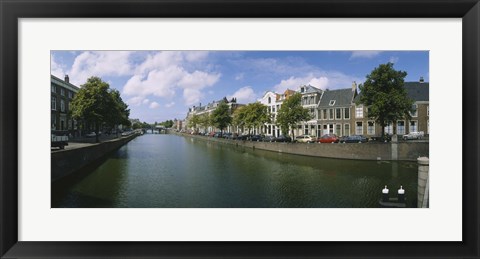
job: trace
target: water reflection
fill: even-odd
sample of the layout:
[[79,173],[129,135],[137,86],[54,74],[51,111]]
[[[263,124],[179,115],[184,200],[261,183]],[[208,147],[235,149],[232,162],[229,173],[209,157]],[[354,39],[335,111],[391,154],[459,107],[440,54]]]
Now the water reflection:
[[408,206],[413,208],[417,185],[416,163],[402,162],[341,160],[292,155],[208,142],[188,137],[182,137],[174,135],[146,134],[131,141],[94,168],[88,168],[77,174],[84,176],[67,183],[56,184],[52,190],[52,207],[120,207],[153,208],[203,207],[230,208],[285,207],[291,208],[306,207],[328,208],[357,207],[378,207],[382,186],[387,185],[395,192],[402,184],[407,193]]

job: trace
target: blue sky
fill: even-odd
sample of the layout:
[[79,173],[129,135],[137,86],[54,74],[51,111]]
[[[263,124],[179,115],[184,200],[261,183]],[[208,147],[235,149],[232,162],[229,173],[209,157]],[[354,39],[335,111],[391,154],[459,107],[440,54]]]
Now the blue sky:
[[159,122],[175,118],[184,119],[189,108],[194,105],[205,104],[225,97],[236,97],[239,103],[247,103],[257,101],[267,90],[282,92],[288,88],[294,90],[304,84],[310,84],[322,89],[333,89],[350,88],[353,80],[360,84],[365,80],[365,76],[381,63],[393,62],[395,69],[408,72],[406,81],[418,81],[420,77],[424,77],[425,81],[429,81],[429,51],[51,51],[51,74],[64,79],[65,73],[69,75],[71,83],[81,87],[89,76],[98,76],[120,91],[123,99],[131,109],[131,118],[137,118],[148,123]]

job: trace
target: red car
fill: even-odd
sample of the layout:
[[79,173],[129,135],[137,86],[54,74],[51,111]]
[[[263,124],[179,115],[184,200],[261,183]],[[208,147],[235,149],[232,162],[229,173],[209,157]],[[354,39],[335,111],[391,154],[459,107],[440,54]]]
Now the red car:
[[333,134],[326,134],[319,138],[318,141],[320,143],[338,143],[339,141],[339,139],[337,135]]

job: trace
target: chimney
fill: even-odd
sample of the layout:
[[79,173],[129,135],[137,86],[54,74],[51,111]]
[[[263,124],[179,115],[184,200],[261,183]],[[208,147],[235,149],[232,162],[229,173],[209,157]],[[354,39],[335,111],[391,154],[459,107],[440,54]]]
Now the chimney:
[[422,77],[421,76],[419,82],[422,83],[424,83],[424,78]]
[[353,81],[352,86],[352,92],[356,92],[357,88],[357,86],[356,81]]
[[65,75],[65,80],[63,80],[67,83],[69,83],[69,76],[67,75]]

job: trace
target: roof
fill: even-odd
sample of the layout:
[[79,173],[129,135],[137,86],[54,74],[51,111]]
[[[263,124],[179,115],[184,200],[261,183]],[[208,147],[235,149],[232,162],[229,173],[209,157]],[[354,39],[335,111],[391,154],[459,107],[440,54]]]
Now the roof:
[[[427,82],[422,82],[424,83],[418,82],[406,82],[405,81],[404,86],[407,91],[408,96],[416,102],[421,101],[429,101],[429,83]],[[361,93],[362,92],[360,92],[355,99],[355,101],[358,101],[360,97]]]
[[65,81],[51,74],[51,82],[56,84],[57,85],[62,86],[72,91],[77,92],[78,92],[80,88],[78,86],[74,85],[71,83]]
[[[321,89],[314,87],[310,85],[302,85],[304,86],[300,86],[299,89],[304,88],[305,88],[305,91],[300,93],[302,93],[302,94],[313,93],[321,93],[322,91]],[[300,90],[298,91],[300,92]]]
[[[353,99],[354,92],[353,90],[349,88],[345,88],[347,89],[328,90],[324,91],[322,96],[318,107],[345,107],[350,106]],[[330,101],[334,101],[333,100],[336,102],[332,105],[330,105]]]
[[408,96],[414,100],[415,101],[429,101],[429,83],[427,82],[422,83],[418,82],[405,82],[405,87],[408,93]]

